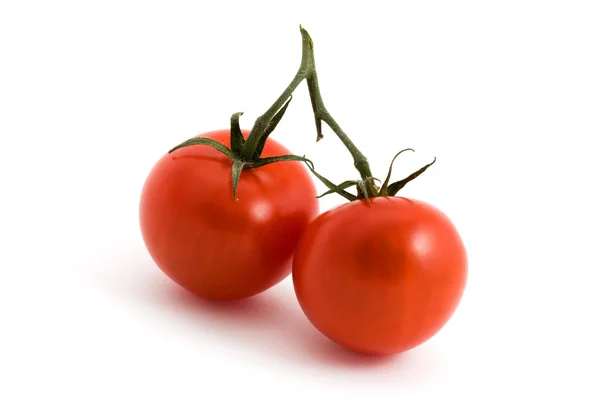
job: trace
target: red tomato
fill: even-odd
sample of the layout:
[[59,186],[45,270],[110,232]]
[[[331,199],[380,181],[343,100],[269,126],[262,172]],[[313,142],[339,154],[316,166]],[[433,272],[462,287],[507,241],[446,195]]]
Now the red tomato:
[[383,355],[406,351],[428,340],[443,327],[457,308],[465,287],[467,278],[467,256],[462,240],[450,220],[439,210],[423,202],[399,197],[376,197],[368,203],[364,200],[350,202],[320,215],[307,229],[296,250],[293,263],[293,281],[297,297],[304,312],[313,325],[325,335],[342,346],[361,353]]
[[[290,274],[293,252],[303,232],[318,213],[318,202],[314,185],[304,165],[298,162],[281,162],[242,171],[237,193],[237,202],[232,197],[232,161],[222,153],[208,146],[198,145],[180,149],[170,154],[165,154],[152,169],[143,188],[140,204],[140,222],[143,239],[152,258],[167,276],[186,289],[204,298],[228,300],[253,296],[271,287]],[[269,138],[262,153],[263,157],[291,154],[284,146]],[[229,130],[221,130],[199,135],[211,138],[230,147]],[[243,130],[245,138],[250,133]]]

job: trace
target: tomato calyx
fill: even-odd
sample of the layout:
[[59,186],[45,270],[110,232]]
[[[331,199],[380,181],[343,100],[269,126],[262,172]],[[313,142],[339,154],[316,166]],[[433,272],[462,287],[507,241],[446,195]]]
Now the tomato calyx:
[[401,180],[388,185],[392,173],[393,165],[397,157],[401,154],[406,151],[414,152],[414,150],[410,148],[406,148],[397,153],[393,158],[390,164],[389,170],[385,180],[382,186],[379,191],[379,196],[395,196],[406,184],[415,179],[428,169],[431,166],[436,162],[437,158],[435,157],[431,163],[427,164],[418,170]]
[[239,118],[242,113],[238,112],[231,115],[231,122],[230,137],[231,149],[213,139],[200,137],[189,139],[169,150],[169,154],[181,148],[200,145],[208,146],[224,154],[231,159],[232,164],[231,169],[231,177],[233,193],[233,199],[237,201],[237,190],[243,169],[258,168],[270,164],[286,161],[302,161],[314,168],[312,161],[305,157],[292,154],[282,155],[283,156],[263,157],[260,156],[264,147],[266,140],[259,144],[260,148],[259,151],[255,151],[252,159],[248,160],[244,159],[242,152],[245,140],[239,125]]
[[[287,161],[301,161],[312,165],[311,161],[303,156],[287,155],[261,158],[262,151],[268,138],[283,117],[292,98],[292,94],[302,81],[311,77],[314,73],[314,58],[312,54],[312,41],[307,32],[300,26],[302,37],[302,59],[301,64],[294,78],[279,97],[267,111],[257,118],[246,140],[242,134],[239,123],[239,119],[243,112],[235,112],[230,119],[230,148],[209,138],[194,138],[187,140],[171,149],[169,154],[181,148],[198,145],[204,145],[212,147],[229,157],[232,161],[233,198],[237,201],[236,194],[241,174],[244,169],[257,168],[273,163]],[[319,129],[317,141],[322,137]]]
[[[334,184],[322,176],[316,173],[314,168],[309,167],[312,173],[320,179],[329,189],[329,190],[316,197],[320,198],[333,193],[337,193],[351,201],[361,198],[365,198],[369,200],[368,194],[369,190],[366,185],[371,185],[377,187],[372,183],[375,181],[379,181],[379,179],[372,177],[366,179],[350,180],[345,181],[338,185]],[[346,191],[345,189],[353,186],[357,188],[358,195],[354,195]]]
[[245,169],[258,168],[272,163],[288,161],[301,161],[313,166],[312,161],[303,156],[291,155],[286,155],[261,158],[261,155],[268,137],[274,130],[277,125],[282,118],[292,98],[291,94],[282,107],[274,116],[266,127],[262,136],[259,141],[257,141],[249,159],[245,158],[244,150],[247,145],[248,140],[245,139],[240,128],[239,119],[243,112],[237,112],[233,114],[230,119],[230,145],[231,149],[221,143],[209,138],[199,137],[189,139],[169,150],[169,154],[179,149],[192,146],[201,145],[205,145],[213,148],[219,151],[231,159],[232,163],[232,191],[233,199],[237,201],[237,190],[242,172]]
[[[437,158],[432,161],[403,179],[390,184],[389,182],[391,177],[394,162],[399,155],[407,151],[415,151],[410,148],[406,148],[397,153],[392,160],[386,177],[381,187],[377,187],[373,181],[381,181],[373,177],[368,177],[364,179],[354,180],[348,180],[337,185],[325,178],[316,171],[312,163],[306,165],[309,169],[329,190],[316,197],[320,198],[333,193],[336,193],[350,201],[364,199],[368,202],[373,197],[381,197],[394,196],[408,183],[415,179],[423,173],[436,162]],[[356,187],[357,194],[356,195],[344,190],[351,187]]]

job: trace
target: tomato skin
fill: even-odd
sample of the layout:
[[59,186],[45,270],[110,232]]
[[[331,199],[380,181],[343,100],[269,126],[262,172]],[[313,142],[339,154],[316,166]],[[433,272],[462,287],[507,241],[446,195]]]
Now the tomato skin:
[[303,311],[314,326],[326,336],[340,345],[357,352],[375,355],[386,355],[406,351],[428,340],[444,326],[456,309],[464,291],[467,279],[467,255],[459,234],[447,216],[432,206],[420,201],[399,197],[376,197],[369,203],[364,200],[350,202],[322,214],[313,221],[305,233],[295,252],[292,272],[295,291]]
[[[235,202],[232,195],[231,159],[209,146],[198,145],[179,149],[171,154],[165,154],[155,165],[149,174],[142,190],[139,209],[140,225],[143,240],[152,258],[163,272],[182,287],[203,298],[218,300],[232,300],[253,296],[271,287],[290,274],[293,252],[303,232],[319,212],[315,186],[303,164],[298,162],[282,162],[242,171]],[[291,154],[284,146],[268,138],[261,157]],[[212,138],[230,148],[229,129],[205,133],[199,136]],[[242,134],[247,137],[249,132],[245,129]]]

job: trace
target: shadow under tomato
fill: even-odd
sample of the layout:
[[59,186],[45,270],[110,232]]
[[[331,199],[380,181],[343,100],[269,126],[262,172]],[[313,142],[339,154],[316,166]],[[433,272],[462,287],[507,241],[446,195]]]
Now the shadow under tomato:
[[308,354],[313,361],[321,363],[326,363],[332,366],[347,367],[369,367],[369,368],[389,365],[401,362],[403,355],[398,355],[380,356],[357,353],[344,348],[324,337],[312,341]]
[[241,341],[262,354],[284,359],[288,362],[295,362],[344,367],[353,366],[357,367],[382,365],[397,361],[399,357],[381,357],[358,354],[344,349],[328,339],[315,329],[305,317],[297,303],[291,287],[275,287],[268,291],[247,299],[221,302],[205,300],[198,297],[174,284],[163,285],[162,292],[155,300],[172,311],[191,317],[201,325],[203,330],[209,329],[223,340]]
[[[275,358],[289,364],[298,364],[322,368],[365,368],[372,370],[387,368],[392,364],[404,364],[405,355],[387,356],[374,356],[359,354],[345,349],[331,341],[315,329],[304,315],[296,299],[290,278],[262,293],[248,299],[222,302],[204,300],[183,289],[164,276],[150,260],[143,261],[130,259],[121,261],[101,275],[95,275],[92,280],[94,285],[123,299],[137,304],[151,307],[153,313],[180,320],[202,334],[213,336],[215,340],[227,342],[243,351],[254,351],[262,357]],[[395,365],[401,368],[410,367],[411,361],[406,365]]]

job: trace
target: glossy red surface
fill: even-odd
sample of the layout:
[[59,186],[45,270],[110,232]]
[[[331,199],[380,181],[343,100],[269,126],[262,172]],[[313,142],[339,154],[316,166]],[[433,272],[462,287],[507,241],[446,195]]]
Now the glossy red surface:
[[430,338],[444,326],[456,309],[462,296],[467,281],[467,255],[462,241],[452,222],[439,210],[423,202],[399,197],[377,197],[369,203],[363,200],[351,202],[320,215],[309,227],[298,246],[293,262],[293,280],[299,302],[306,315],[316,328],[335,342],[354,351],[372,354],[388,354],[401,352],[417,346]]
[[[238,188],[236,201],[232,198],[231,160],[215,149],[201,145],[180,149],[161,158],[151,171],[144,185],[139,208],[141,232],[148,251],[158,266],[175,282],[199,296],[214,299],[237,299],[252,296],[269,288],[290,274],[293,252],[301,235],[318,212],[315,187],[304,165],[298,162],[281,162],[243,171]],[[272,139],[268,139],[262,157],[291,154],[286,148]],[[229,147],[229,129],[200,135],[212,138]]]

